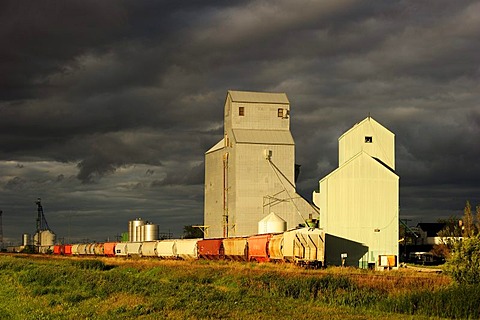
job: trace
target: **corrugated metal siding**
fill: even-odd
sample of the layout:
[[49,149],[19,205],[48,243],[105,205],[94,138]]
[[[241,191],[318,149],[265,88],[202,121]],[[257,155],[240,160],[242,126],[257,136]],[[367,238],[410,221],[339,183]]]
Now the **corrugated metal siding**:
[[261,103],[272,103],[285,104],[289,104],[289,101],[285,93],[276,93],[256,92],[240,91],[236,91],[228,90],[228,94],[234,102],[238,102]]
[[[225,105],[224,132],[227,146],[223,147],[221,141],[207,152],[205,158],[205,187],[204,224],[209,226],[208,233],[208,238],[223,237],[224,224],[223,220],[224,210],[223,206],[224,192],[223,180],[227,180],[227,202],[229,222],[228,231],[228,237],[252,235],[258,233],[258,222],[271,212],[270,208],[264,205],[264,198],[276,195],[283,200],[278,203],[273,210],[278,215],[287,222],[287,228],[292,228],[303,222],[296,210],[295,206],[301,209],[305,218],[312,210],[305,200],[296,196],[295,189],[290,183],[294,183],[295,157],[295,149],[294,140],[290,131],[290,120],[287,112],[290,108],[287,96],[283,93],[266,93],[229,91]],[[277,166],[281,173],[276,172],[265,158],[265,150],[272,150],[272,162]],[[224,176],[223,161],[224,154],[229,153],[227,174]],[[295,205],[288,199],[292,196],[296,197]],[[243,108],[244,114],[240,115],[239,108]],[[286,112],[279,115],[278,109]],[[284,174],[290,182],[285,181]]]
[[206,154],[205,159],[205,182],[204,191],[205,195],[204,206],[204,225],[209,226],[208,230],[208,238],[214,238],[223,236],[223,178],[223,158],[224,152],[220,149],[214,152]]
[[[395,138],[394,134],[374,120],[375,119],[369,117],[354,126],[339,138],[339,166],[343,165],[346,162],[359,153],[363,151],[371,156],[381,160],[395,171]],[[365,143],[365,137],[372,137],[372,143]]]
[[[245,144],[237,145],[234,156],[235,164],[234,168],[235,172],[235,183],[231,189],[231,195],[235,202],[228,202],[231,206],[229,211],[235,225],[235,233],[231,236],[244,236],[258,233],[258,222],[268,215],[272,211],[287,222],[287,228],[293,228],[299,223],[303,222],[297,213],[295,207],[291,201],[285,201],[279,202],[273,207],[264,206],[264,197],[277,195],[276,197],[286,200],[290,200],[288,196],[295,196],[295,190],[280,174],[276,172],[265,158],[264,153],[265,148],[272,150],[272,161],[292,183],[294,180],[294,146],[288,145],[271,145],[267,147],[263,145]],[[302,202],[306,202],[302,199],[298,199],[295,204]],[[288,193],[283,190],[287,187]]]
[[326,232],[335,236],[348,239],[359,244],[363,244],[368,247],[368,262],[374,263],[380,254],[398,254],[398,176],[365,153],[361,153],[320,181],[320,193],[315,196],[316,205],[320,207],[321,216],[320,223]]
[[259,130],[237,129],[233,129],[233,134],[236,142],[239,143],[265,144],[270,144],[274,145],[278,144],[289,145],[294,145],[294,141],[290,131],[278,130]]

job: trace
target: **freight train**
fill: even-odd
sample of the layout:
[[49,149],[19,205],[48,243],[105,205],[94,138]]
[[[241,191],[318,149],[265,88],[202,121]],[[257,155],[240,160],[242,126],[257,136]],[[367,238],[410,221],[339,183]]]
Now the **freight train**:
[[306,227],[286,231],[281,233],[272,233],[255,235],[247,237],[243,237],[208,239],[171,239],[142,242],[120,242],[88,243],[65,245],[54,245],[43,252],[50,251],[57,255],[91,256],[126,257],[138,256],[165,259],[199,259],[245,261],[268,262],[286,262],[307,267],[317,268],[325,266],[325,235],[323,231],[317,228]]

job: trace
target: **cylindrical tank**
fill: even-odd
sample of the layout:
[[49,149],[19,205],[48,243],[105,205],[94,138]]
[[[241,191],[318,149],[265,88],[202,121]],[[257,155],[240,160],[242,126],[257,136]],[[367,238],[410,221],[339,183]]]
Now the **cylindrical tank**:
[[270,213],[270,214],[263,219],[259,221],[258,226],[258,234],[275,233],[280,233],[285,231],[287,225],[286,221],[281,218],[273,212]]
[[159,229],[158,225],[149,223],[147,223],[141,227],[142,229],[142,233],[141,231],[142,237],[142,241],[153,241],[158,240],[159,236]]
[[132,221],[129,221],[129,242],[136,242],[141,241],[139,231],[137,234],[137,227],[144,225],[146,223],[140,218],[138,218]]
[[25,232],[22,236],[22,246],[27,246],[31,244],[31,241],[30,234],[26,233]]
[[52,231],[48,230],[44,230],[39,232],[34,235],[34,245],[37,246],[53,246],[55,242],[56,238],[56,236]]
[[53,246],[55,242],[56,238],[56,234],[49,230],[43,230],[45,231],[41,231],[41,245],[44,246]]
[[133,221],[129,221],[128,224],[128,242],[131,242],[133,237]]

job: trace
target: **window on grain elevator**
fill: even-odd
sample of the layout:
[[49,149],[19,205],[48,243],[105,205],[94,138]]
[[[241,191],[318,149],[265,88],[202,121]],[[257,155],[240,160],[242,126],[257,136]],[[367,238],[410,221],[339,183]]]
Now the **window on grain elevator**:
[[244,116],[245,114],[244,107],[239,107],[239,116]]

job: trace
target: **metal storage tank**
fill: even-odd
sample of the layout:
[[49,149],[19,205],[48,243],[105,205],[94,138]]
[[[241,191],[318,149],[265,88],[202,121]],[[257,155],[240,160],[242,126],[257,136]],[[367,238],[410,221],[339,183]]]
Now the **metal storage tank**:
[[142,237],[142,241],[152,241],[159,240],[159,226],[155,224],[149,223],[147,222],[145,225],[141,226],[142,232],[141,230]]
[[176,258],[176,251],[175,240],[165,240],[157,242],[156,252],[157,250],[157,256],[163,258]]
[[22,236],[22,246],[27,246],[31,244],[31,239],[30,234],[26,233],[25,232]]
[[287,224],[285,220],[284,220],[273,212],[272,212],[263,219],[258,222],[258,234],[275,233],[280,233],[285,231],[287,226]]
[[142,245],[142,256],[151,257],[156,257],[157,255],[156,250],[157,242],[155,241],[152,241],[148,242],[143,242]]
[[52,231],[48,230],[44,230],[39,232],[34,235],[34,245],[37,246],[52,246],[54,245],[56,236],[55,235]]
[[53,246],[55,242],[56,238],[56,234],[49,230],[45,230],[40,232],[40,242],[41,246]]
[[140,236],[137,232],[137,227],[145,224],[145,220],[144,222],[141,218],[138,218],[132,221],[129,221],[129,242],[133,242],[140,241]]
[[176,253],[178,258],[186,260],[187,259],[194,259],[198,258],[197,242],[202,239],[182,239],[180,240],[176,240]]

